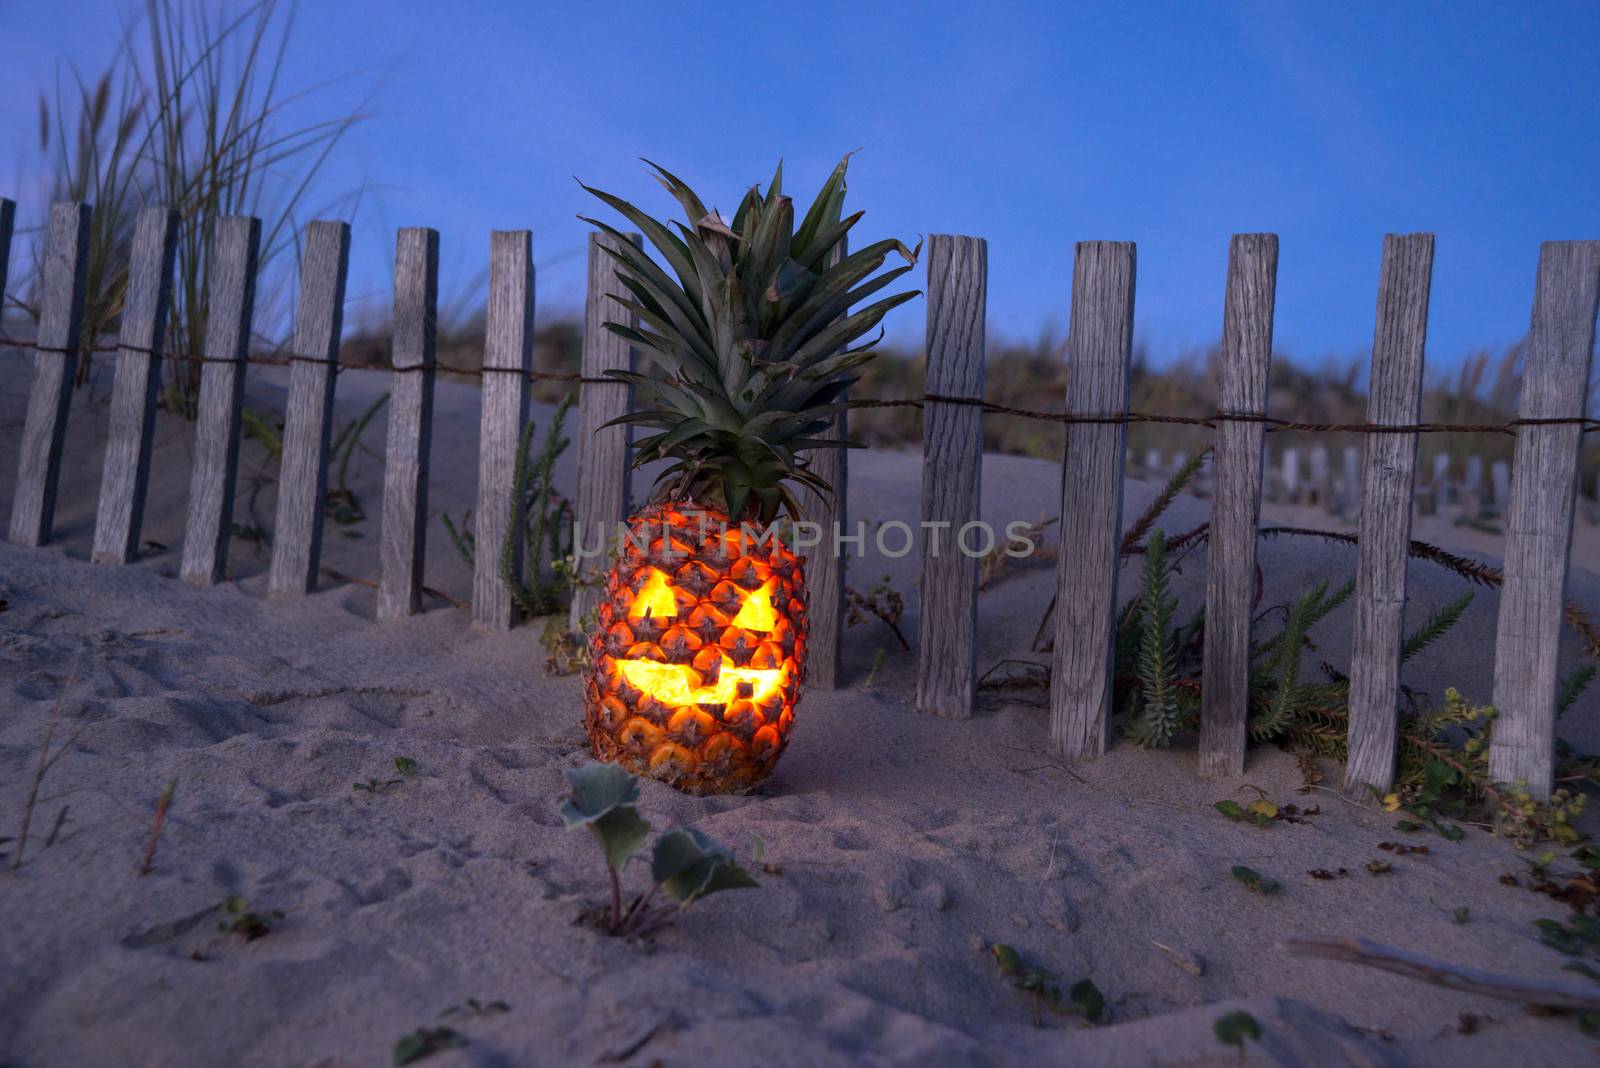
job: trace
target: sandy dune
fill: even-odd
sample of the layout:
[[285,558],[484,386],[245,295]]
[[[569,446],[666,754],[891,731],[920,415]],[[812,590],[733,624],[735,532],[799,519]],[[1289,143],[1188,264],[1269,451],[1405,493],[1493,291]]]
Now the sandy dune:
[[[1273,747],[1253,752],[1246,780],[1278,800],[1321,810],[1304,823],[1259,829],[1224,822],[1211,804],[1249,789],[1197,780],[1192,742],[1155,754],[1119,744],[1103,760],[1069,769],[1044,756],[1045,713],[989,700],[973,721],[937,721],[913,710],[914,662],[877,626],[852,630],[845,659],[850,690],[805,694],[793,743],[770,784],[753,797],[694,799],[645,783],[641,809],[660,828],[691,821],[746,856],[759,837],[774,868],[757,889],[719,895],[690,908],[650,944],[626,944],[572,923],[606,886],[594,842],[560,827],[563,772],[586,760],[576,678],[544,676],[537,625],[489,636],[442,601],[400,626],[373,622],[373,590],[331,581],[308,599],[267,600],[264,552],[236,539],[231,583],[196,591],[175,580],[189,465],[187,427],[162,416],[145,537],[163,545],[129,568],[87,564],[105,421],[105,386],[78,396],[53,547],[0,551],[0,835],[13,835],[51,707],[77,661],[57,738],[83,731],[47,777],[22,868],[0,873],[0,1062],[22,1065],[384,1065],[402,1034],[443,1022],[469,1040],[427,1065],[1237,1064],[1210,1032],[1216,1017],[1242,1006],[1266,1029],[1248,1064],[1570,1064],[1596,1053],[1574,1023],[1336,963],[1292,961],[1274,947],[1290,935],[1360,935],[1482,968],[1557,978],[1564,958],[1538,943],[1532,922],[1562,907],[1497,880],[1523,864],[1507,842],[1478,831],[1368,876],[1394,818],[1321,791],[1302,796],[1295,760]],[[1036,1028],[1030,1002],[998,978],[986,944],[1008,942],[1067,982],[1090,976],[1107,997],[1108,1022],[1092,1030],[1051,1014]],[[1025,652],[1053,584],[1049,567],[1022,566],[980,598],[980,669]],[[458,515],[474,497],[477,390],[440,383],[432,506]],[[1496,598],[1487,592],[1449,641],[1408,665],[1408,684],[1488,696]],[[874,452],[852,457],[851,508],[867,521],[917,519],[918,456]],[[1058,471],[1039,461],[990,456],[983,471],[984,514],[997,524],[1053,514]],[[1273,541],[1261,550],[1269,602],[1354,569],[1351,550]],[[8,513],[27,373],[10,357],[0,367],[0,514]],[[324,563],[347,575],[376,577],[376,518],[352,538],[329,526]],[[254,942],[217,933],[221,901],[232,893],[284,916]],[[435,521],[430,527],[429,584],[465,597],[469,577]],[[915,638],[915,558],[852,562],[856,585],[887,573],[907,596],[906,633]],[[172,776],[179,788],[150,876],[136,875],[157,794]],[[1418,564],[1411,612],[1420,615],[1459,593],[1459,580]],[[342,419],[383,388],[382,376],[342,376]],[[1600,748],[1591,696],[1563,720],[1577,745]],[[376,516],[381,465],[369,455],[355,462],[353,487]],[[1349,622],[1341,613],[1318,630],[1319,655],[1343,663]],[[417,760],[413,778],[372,796],[351,784],[390,775],[397,754]],[[1229,877],[1239,863],[1282,881],[1281,894],[1258,898]],[[282,377],[263,372],[250,385],[253,407],[281,404]],[[1182,530],[1205,518],[1205,501],[1182,498],[1164,526]],[[1205,559],[1185,560],[1181,594],[1197,604]],[[1573,596],[1600,607],[1600,579],[1578,571]],[[439,1013],[470,998],[510,1007],[484,1015]],[[1199,976],[1176,966],[1151,940],[1204,962]],[[270,532],[272,491],[265,485],[253,508]],[[246,443],[244,474],[264,470],[261,447]],[[1129,483],[1130,520],[1153,488]],[[1317,882],[1306,871],[1342,866],[1351,877]],[[71,809],[54,845],[42,841],[63,806]],[[890,650],[870,689],[862,685],[880,647]],[[1457,1031],[1463,1012],[1481,1018],[1475,1034]],[[251,524],[248,481],[236,520]],[[381,449],[381,416],[365,442]]]

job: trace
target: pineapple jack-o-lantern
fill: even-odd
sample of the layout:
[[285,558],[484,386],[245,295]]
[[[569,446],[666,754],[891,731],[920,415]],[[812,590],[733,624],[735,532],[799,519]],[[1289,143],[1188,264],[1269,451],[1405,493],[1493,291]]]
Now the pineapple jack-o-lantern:
[[[608,372],[635,386],[635,411],[617,420],[656,430],[635,440],[635,465],[668,460],[655,500],[633,515],[607,580],[591,642],[592,662],[585,689],[585,724],[595,755],[694,793],[744,792],[766,779],[789,740],[804,671],[806,631],[803,561],[778,540],[773,524],[781,509],[800,517],[792,484],[825,496],[833,491],[807,466],[806,450],[847,444],[827,437],[857,369],[874,355],[875,340],[848,348],[915,292],[895,294],[850,310],[915,265],[916,252],[895,240],[879,241],[847,257],[834,255],[860,215],[842,217],[846,161],[840,162],[797,227],[792,201],[781,193],[782,165],[765,193],[748,190],[730,224],[705,207],[694,192],[666,170],[654,170],[688,215],[675,232],[617,197],[589,189],[649,237],[675,278],[617,230],[595,221],[614,240],[603,244],[629,297],[612,297],[632,321],[604,323],[654,364],[644,373]],[[877,275],[890,253],[899,253],[907,264]]]
[[635,517],[600,604],[592,648],[594,667],[586,689],[586,726],[597,756],[696,793],[747,790],[766,778],[786,745],[794,718],[805,654],[805,599],[801,560],[771,536],[759,540],[752,530],[731,526],[722,512],[676,501],[650,506]]

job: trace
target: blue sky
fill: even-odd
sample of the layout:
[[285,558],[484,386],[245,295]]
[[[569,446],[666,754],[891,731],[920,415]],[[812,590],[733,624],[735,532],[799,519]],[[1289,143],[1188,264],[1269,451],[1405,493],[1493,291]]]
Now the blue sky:
[[[431,225],[442,231],[445,292],[468,285],[482,268],[489,228],[533,229],[542,316],[574,311],[581,303],[585,200],[574,174],[664,214],[675,208],[635,159],[645,155],[673,169],[726,211],[783,156],[789,193],[809,194],[844,150],[863,149],[851,164],[851,196],[865,237],[959,232],[988,238],[990,333],[1023,341],[1065,328],[1073,241],[1100,238],[1138,241],[1137,331],[1157,358],[1211,343],[1219,333],[1228,234],[1267,229],[1280,234],[1278,348],[1308,361],[1369,351],[1382,234],[1420,230],[1438,233],[1428,356],[1441,368],[1475,348],[1507,345],[1526,331],[1539,241],[1600,235],[1600,4],[931,3],[683,4],[348,0],[301,5],[288,83],[303,86],[347,70],[355,75],[313,98],[317,107],[349,107],[370,90],[375,118],[354,133],[324,185],[329,194],[363,185],[351,292],[369,304],[385,300],[394,226]],[[34,94],[68,60],[93,70],[112,49],[120,4],[95,0],[0,0],[0,38],[6,41],[0,150],[15,153],[23,186],[35,121]],[[890,324],[892,340],[917,344],[924,312],[913,303]]]

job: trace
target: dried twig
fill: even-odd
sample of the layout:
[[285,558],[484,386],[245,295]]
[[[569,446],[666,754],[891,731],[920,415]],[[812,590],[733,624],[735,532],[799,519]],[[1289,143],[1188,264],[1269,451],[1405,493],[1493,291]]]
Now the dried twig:
[[177,786],[177,779],[174,777],[168,781],[159,798],[145,852],[138,873],[142,878],[149,874],[155,855],[160,835]]
[[1600,985],[1576,980],[1542,979],[1501,975],[1453,964],[1359,938],[1347,939],[1293,939],[1280,943],[1280,948],[1292,955],[1319,957],[1365,965],[1460,991],[1531,1005],[1585,1011],[1600,1011]]
[[39,759],[23,809],[20,827],[11,859],[11,869],[17,869],[21,865],[32,817],[42,782],[50,767],[69,751],[84,727],[79,727],[57,751],[51,753],[51,747],[62,707],[68,692],[75,681],[83,647],[80,645],[50,714],[44,738],[40,748]]
[[58,812],[45,842],[45,847],[49,848],[54,844],[63,826],[70,808],[70,804],[64,804]]

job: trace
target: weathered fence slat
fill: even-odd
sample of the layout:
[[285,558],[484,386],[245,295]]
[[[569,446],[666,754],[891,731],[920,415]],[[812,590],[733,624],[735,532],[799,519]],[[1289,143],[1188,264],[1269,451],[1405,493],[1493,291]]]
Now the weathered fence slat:
[[[928,402],[923,411],[923,469],[922,492],[923,545],[920,596],[917,705],[921,711],[960,719],[972,715],[976,678],[976,627],[978,560],[961,552],[957,542],[978,519],[982,452],[982,419],[980,407]],[[985,351],[987,244],[982,238],[935,234],[928,240],[928,285],[925,388],[928,394],[977,399],[982,398]]]
[[[632,400],[632,384],[621,381],[583,383],[579,394],[577,446],[578,481],[574,512],[574,547],[582,553],[577,559],[579,581],[574,587],[568,623],[572,631],[583,627],[603,594],[592,582],[610,565],[609,548],[619,523],[627,518],[631,477],[629,426],[604,426],[629,411]],[[584,378],[602,378],[607,370],[634,370],[635,355],[628,341],[603,328],[606,321],[638,325],[635,317],[610,297],[634,298],[618,278],[618,263],[604,248],[614,246],[614,237],[591,233],[588,246],[588,284],[582,340],[581,373]],[[635,246],[643,244],[639,234],[627,235]]]
[[[1506,525],[1505,566],[1498,618],[1493,697],[1497,712],[1489,762],[1490,777],[1501,782],[1524,782],[1534,798],[1547,798],[1553,783],[1558,650],[1572,533],[1581,427],[1571,424],[1521,425],[1517,431]],[[1600,298],[1600,241],[1546,242],[1541,249],[1519,409],[1521,419],[1575,419],[1585,414]]]
[[44,545],[50,537],[73,381],[77,370],[87,269],[91,206],[83,203],[59,203],[51,207],[43,268],[42,306],[35,345],[34,372],[19,455],[19,464],[8,537],[15,544],[32,547]]
[[380,552],[380,576],[376,612],[381,621],[404,619],[420,610],[425,558],[429,465],[435,374],[439,240],[438,232],[428,228],[403,228],[397,235],[394,287],[392,359]]
[[331,434],[349,252],[350,228],[345,222],[317,221],[308,224],[301,274],[300,300],[295,319],[280,478],[268,592],[275,595],[301,595],[316,589],[326,498],[327,465]]
[[217,220],[207,284],[210,305],[206,325],[194,441],[194,454],[180,577],[193,585],[211,585],[221,580],[227,567],[246,371],[260,243],[260,220],[252,217],[232,216]]
[[157,397],[160,385],[159,362],[169,308],[178,224],[177,212],[161,205],[144,208],[137,217],[123,309],[111,406],[108,441],[103,467],[92,559],[98,563],[127,564],[137,556],[148,480]]
[[14,232],[15,210],[15,202],[5,198],[0,198],[0,306],[3,306],[3,299],[7,284],[10,249]]
[[523,510],[519,501],[513,506],[511,496],[520,432],[528,416],[528,385],[534,317],[534,277],[530,231],[496,231],[492,233],[482,392],[478,494],[474,515],[475,541],[472,612],[475,625],[507,631],[516,619],[516,605],[500,574],[502,550],[509,549],[513,572],[520,571],[523,554]]
[[[1066,550],[1059,553],[1050,700],[1050,737],[1052,751],[1071,758],[1096,756],[1104,752],[1112,694],[1113,633],[1120,550],[1125,422],[1068,424],[1062,480],[1061,544]],[[1096,241],[1076,245],[1069,330],[1067,412],[1074,415],[1123,416],[1127,413],[1136,267],[1135,246],[1131,243]]]
[[[807,554],[805,570],[807,595],[807,685],[821,689],[838,688],[842,666],[842,642],[844,626],[844,594],[847,561],[842,550],[835,551],[834,531],[845,533],[847,519],[848,450],[825,448],[810,453],[810,469],[833,488],[832,494],[822,496],[802,488],[801,501],[808,520],[820,526],[822,542]],[[819,436],[848,441],[848,411],[834,414],[831,429]],[[838,264],[847,253],[847,239],[841,239],[830,254],[830,264]]]
[[[1356,795],[1369,786],[1388,791],[1394,776],[1401,643],[1406,593],[1406,576],[1417,454],[1417,434],[1382,433],[1366,435],[1353,624],[1345,791]],[[1434,241],[1433,234],[1385,235],[1370,376],[1368,422],[1375,425],[1411,425],[1419,420]]]
[[1278,248],[1277,234],[1236,234],[1231,239],[1225,301],[1218,404],[1219,414],[1247,417],[1220,421],[1214,437],[1213,465],[1215,482],[1208,553],[1199,767],[1205,777],[1235,777],[1244,773],[1250,661],[1250,636],[1255,578],[1255,554],[1262,485],[1264,423],[1249,417],[1265,416],[1273,332]]

